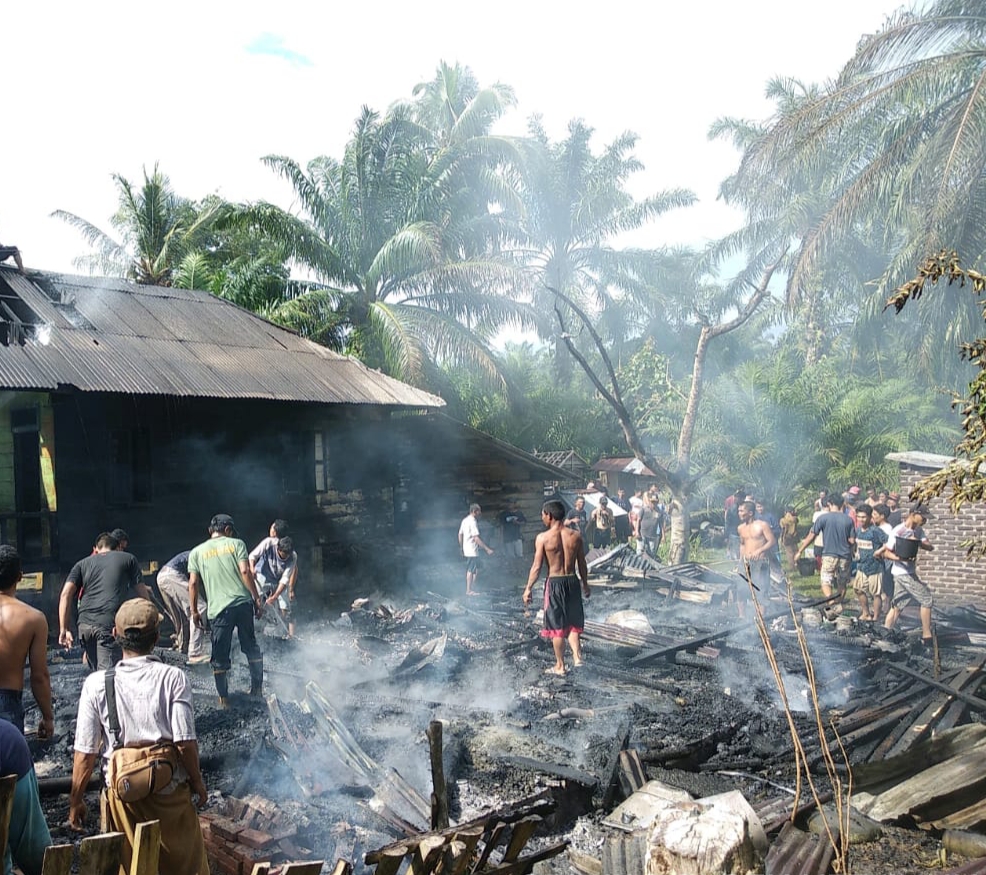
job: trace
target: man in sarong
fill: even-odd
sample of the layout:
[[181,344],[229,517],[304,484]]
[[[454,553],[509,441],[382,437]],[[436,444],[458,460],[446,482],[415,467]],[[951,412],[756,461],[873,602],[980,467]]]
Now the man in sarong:
[[539,576],[544,563],[548,563],[548,576],[545,582],[544,599],[544,627],[540,634],[551,640],[556,664],[545,673],[560,676],[565,676],[564,652],[566,639],[572,651],[573,665],[577,668],[583,665],[580,637],[584,627],[583,597],[588,598],[590,594],[587,577],[584,542],[580,531],[564,526],[566,512],[564,504],[557,500],[549,500],[543,505],[541,519],[548,530],[538,535],[535,544],[535,555],[523,597],[525,605],[531,603],[533,587]]

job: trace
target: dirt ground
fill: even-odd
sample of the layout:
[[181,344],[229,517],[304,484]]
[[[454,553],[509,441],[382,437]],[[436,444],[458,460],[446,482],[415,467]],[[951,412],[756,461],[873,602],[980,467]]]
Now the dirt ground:
[[[771,759],[791,737],[761,645],[752,631],[715,644],[721,651],[711,664],[658,663],[645,669],[630,669],[626,659],[638,651],[596,640],[586,641],[586,666],[561,678],[545,676],[551,650],[538,636],[539,618],[520,604],[526,564],[487,570],[480,597],[466,599],[458,567],[439,568],[416,574],[413,592],[389,593],[368,590],[348,593],[318,615],[302,615],[296,642],[263,637],[267,692],[275,694],[289,715],[311,681],[323,691],[365,752],[385,768],[394,768],[427,799],[431,789],[426,729],[430,720],[443,720],[452,819],[464,820],[544,790],[555,790],[567,803],[528,846],[534,849],[562,840],[571,841],[570,851],[534,869],[543,875],[581,871],[573,863],[598,857],[609,828],[603,827],[602,788],[581,800],[557,775],[515,763],[519,756],[599,776],[605,769],[622,728],[629,724],[631,749],[686,747],[701,738],[710,741],[700,760],[671,769],[648,764],[647,774],[699,797],[738,788],[754,806],[786,795],[794,783],[793,765]],[[298,768],[271,737],[266,703],[244,695],[249,683],[245,660],[234,646],[232,709],[219,711],[209,665],[187,667],[193,682],[201,754],[212,805],[231,794],[258,793],[277,802],[299,825],[299,840],[319,859],[349,858],[357,873],[373,871],[362,864],[363,855],[400,837],[366,805],[373,790],[358,779],[325,779],[319,793],[307,795]],[[596,589],[586,606],[587,619],[599,623],[618,610],[643,612],[655,631],[683,638],[736,621],[735,609],[668,601],[644,587],[637,589]],[[56,739],[44,744],[32,738],[39,778],[70,775],[76,702],[85,674],[77,652],[50,651],[56,711]],[[920,830],[885,826],[878,840],[851,848],[850,871],[878,875],[921,873],[938,866],[938,837]],[[851,688],[853,667],[841,656],[827,662],[826,707],[838,708]],[[66,829],[67,795],[46,795],[43,800],[55,842],[79,839]],[[441,658],[421,656],[423,644],[443,639]],[[162,648],[157,653],[165,661],[184,664],[179,653]],[[360,610],[347,610],[356,595],[369,599]],[[98,810],[95,793],[89,793],[91,813]],[[789,679],[797,701],[799,678]],[[561,709],[579,709],[577,716],[564,716]],[[797,718],[806,727],[811,721],[807,712]]]

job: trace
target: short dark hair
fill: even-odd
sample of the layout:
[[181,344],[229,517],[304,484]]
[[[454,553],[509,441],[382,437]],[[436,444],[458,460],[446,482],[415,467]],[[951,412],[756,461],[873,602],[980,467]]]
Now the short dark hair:
[[126,531],[121,528],[116,528],[109,533],[119,542],[129,541],[129,537]]
[[864,502],[856,509],[857,516],[864,515],[870,517],[872,516],[872,507]]
[[103,532],[96,538],[95,547],[98,549],[107,548],[111,550],[116,550],[120,542],[114,534],[107,532]]
[[20,556],[15,547],[3,543],[0,547],[0,589],[7,590],[16,585],[20,578],[22,569]]
[[156,628],[141,635],[131,634],[119,634],[114,637],[124,650],[131,652],[137,655],[147,655],[152,652],[159,639],[159,629]]
[[542,507],[542,512],[547,514],[552,520],[560,521],[564,519],[566,515],[566,508],[562,501],[558,500],[549,500],[544,503]]
[[289,526],[286,520],[278,518],[274,520],[271,526],[278,538],[281,538],[286,536],[289,530]]
[[884,503],[879,503],[873,506],[872,510],[878,512],[885,517],[889,517],[891,513],[889,506]]
[[844,507],[845,499],[841,493],[835,492],[827,495],[827,504],[840,508]]
[[278,539],[277,548],[279,552],[284,552],[289,554],[293,552],[293,541],[291,537],[287,536],[283,536]]
[[746,507],[747,509],[755,511],[755,502],[751,500],[745,500],[740,503],[740,507]]

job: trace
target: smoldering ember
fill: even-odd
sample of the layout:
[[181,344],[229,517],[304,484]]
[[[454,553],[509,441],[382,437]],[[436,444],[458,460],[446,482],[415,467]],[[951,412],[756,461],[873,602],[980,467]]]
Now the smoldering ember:
[[[45,873],[118,871],[121,839],[99,823],[101,775],[89,783],[87,835],[67,824],[77,709],[88,669],[77,646],[59,647],[57,605],[67,573],[100,533],[121,526],[166,619],[155,655],[190,677],[208,803],[199,815],[212,872],[233,875],[316,872],[435,873],[770,873],[986,871],[983,676],[986,615],[966,604],[983,596],[983,582],[965,573],[960,542],[983,525],[980,506],[953,517],[941,498],[926,531],[939,548],[922,562],[942,592],[929,645],[910,609],[892,632],[773,577],[768,590],[754,588],[724,545],[720,514],[695,521],[694,536],[715,560],[666,564],[623,543],[590,551],[582,665],[555,674],[537,587],[531,607],[521,600],[545,497],[601,505],[590,476],[611,491],[657,484],[653,472],[635,458],[604,458],[590,468],[571,450],[531,454],[445,416],[441,398],[388,377],[204,292],[1,268],[0,434],[6,434],[0,539],[17,547],[25,573],[16,595],[47,613],[55,737],[38,737],[38,710],[25,677],[28,737],[52,839]],[[260,543],[275,520],[288,520],[299,569],[291,629],[271,605],[257,625],[264,657],[262,697],[235,645],[228,701],[220,703],[211,665],[172,646],[169,603],[161,572],[171,558],[206,539],[206,528],[228,511],[241,538]],[[455,533],[470,516],[493,551],[469,582]],[[915,452],[892,455],[903,488],[945,463],[941,457]],[[147,875],[158,868],[153,826],[144,824],[131,872]],[[505,534],[511,518],[522,521],[520,556],[512,556]]]

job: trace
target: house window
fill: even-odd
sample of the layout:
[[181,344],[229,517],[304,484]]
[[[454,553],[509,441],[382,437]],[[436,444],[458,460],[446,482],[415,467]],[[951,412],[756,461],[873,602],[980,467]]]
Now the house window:
[[330,483],[329,470],[329,451],[325,433],[321,431],[314,431],[314,480],[316,493],[324,493],[328,491]]
[[151,441],[150,430],[145,428],[111,430],[109,434],[109,452],[107,478],[107,502],[111,505],[149,504],[152,500],[153,492]]

